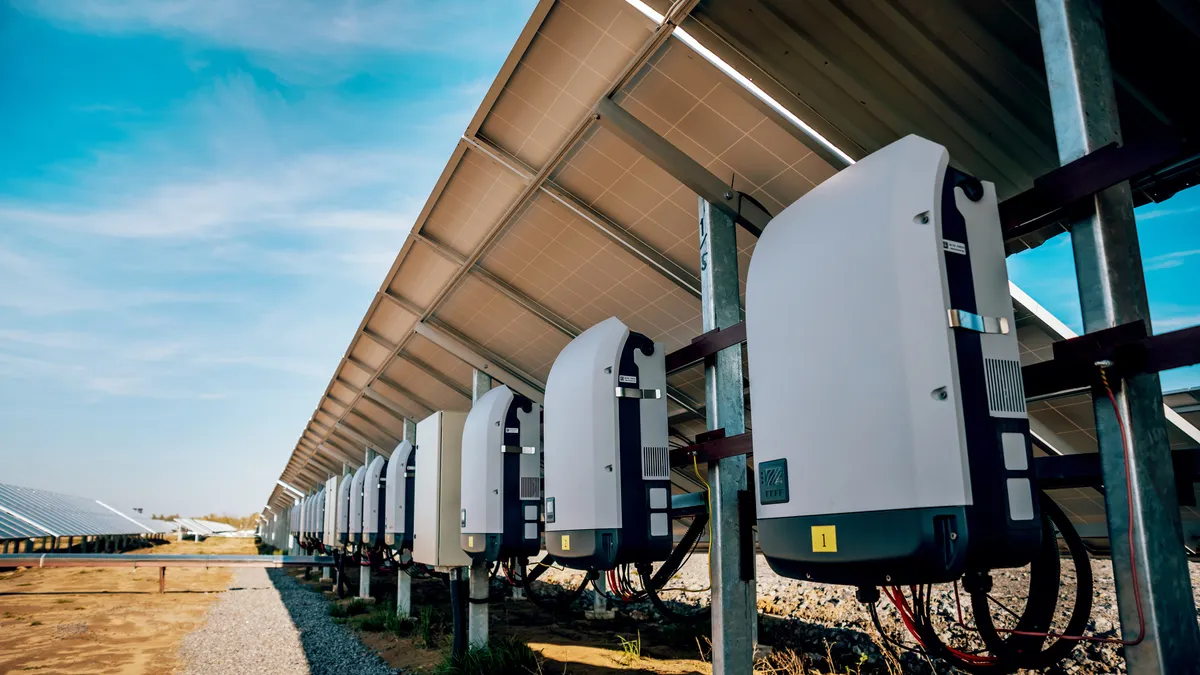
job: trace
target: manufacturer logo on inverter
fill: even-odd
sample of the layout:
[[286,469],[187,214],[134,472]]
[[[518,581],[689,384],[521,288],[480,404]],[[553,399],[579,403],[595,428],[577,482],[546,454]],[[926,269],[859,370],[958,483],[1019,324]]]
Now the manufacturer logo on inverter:
[[634,376],[623,375],[619,375],[618,381],[623,384],[637,384],[637,378]]
[[967,255],[966,246],[964,243],[947,239],[943,239],[943,250],[949,252],[961,255]]

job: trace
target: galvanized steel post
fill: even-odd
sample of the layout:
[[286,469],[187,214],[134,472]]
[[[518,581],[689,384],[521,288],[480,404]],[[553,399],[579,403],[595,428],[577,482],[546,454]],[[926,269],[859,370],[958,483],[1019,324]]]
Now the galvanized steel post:
[[[470,648],[485,647],[488,642],[489,609],[486,601],[490,592],[489,568],[485,560],[477,559],[471,563],[469,575],[468,598],[481,602],[469,602],[468,643]],[[472,398],[475,402],[492,388],[492,376],[474,368],[472,383]]]
[[[371,598],[370,586],[371,582],[371,566],[359,565],[359,598]],[[368,467],[375,458],[377,454],[374,449],[367,447],[364,452],[364,467]],[[360,534],[360,542],[365,549],[366,538],[365,533]],[[360,531],[363,523],[359,523]],[[362,512],[365,512],[365,504]],[[364,495],[366,489],[364,484]]]
[[[411,576],[403,569],[397,571],[397,601],[396,612],[399,617],[411,617],[412,607]],[[416,424],[411,420],[405,418],[403,428],[403,440],[407,440],[415,446],[416,438]],[[402,470],[399,475],[405,475]]]
[[[1190,672],[1200,661],[1200,642],[1182,536],[1181,520],[1164,418],[1160,379],[1156,373],[1126,378],[1115,393],[1116,406],[1128,429],[1128,454],[1112,404],[1104,393],[1095,397],[1094,404],[1112,556],[1124,640],[1136,640],[1140,624],[1137,591],[1143,611],[1145,637],[1141,643],[1124,647],[1130,674]],[[1070,162],[1122,138],[1100,1],[1096,0],[1037,0],[1036,4],[1060,162]],[[1085,332],[1090,332],[1139,320],[1149,325],[1150,316],[1129,184],[1124,182],[1094,195],[1091,213],[1071,222],[1071,234]],[[1130,556],[1131,512],[1133,540]]]
[[[709,496],[712,540],[709,549],[712,613],[712,658],[714,675],[738,675],[751,672],[757,633],[757,611],[754,567],[742,569],[743,545],[750,545],[750,561],[754,560],[752,534],[741,530],[740,494],[747,489],[747,466],[745,456],[722,459],[708,465]],[[703,330],[727,328],[741,321],[736,231],[734,220],[717,206],[700,197],[699,202],[699,240]],[[737,345],[726,349],[705,361],[706,407],[707,429],[723,429],[730,436],[745,432],[743,346]]]

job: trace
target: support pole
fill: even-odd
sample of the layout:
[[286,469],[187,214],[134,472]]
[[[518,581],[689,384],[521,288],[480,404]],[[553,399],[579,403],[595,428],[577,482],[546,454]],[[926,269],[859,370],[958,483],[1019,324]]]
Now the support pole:
[[[371,598],[371,567],[359,565],[359,598]],[[376,452],[371,447],[365,448],[364,462],[364,466],[369,466],[376,456]],[[365,545],[366,538],[365,533],[360,536],[360,541]],[[365,507],[362,512],[365,514]],[[360,530],[363,525],[360,523]]]
[[[474,559],[471,565],[469,575],[468,597],[474,600],[481,600],[485,602],[470,602],[468,606],[469,615],[468,626],[469,647],[474,648],[486,646],[489,638],[489,608],[486,602],[490,592],[489,566],[486,560]],[[472,384],[473,402],[477,400],[492,389],[492,377],[476,368],[473,372]]]
[[607,589],[606,575],[602,571],[596,578],[592,580],[593,592],[593,608],[589,611],[585,611],[585,618],[589,620],[611,620],[615,618],[615,611],[608,608],[606,599],[604,593]]
[[[412,612],[412,577],[404,570],[397,570],[397,603],[396,610],[397,616],[404,618],[410,617]],[[416,423],[406,418],[403,425],[403,439],[415,445],[416,441]]]
[[[1135,640],[1139,634],[1138,599],[1133,590],[1135,573],[1145,624],[1144,641],[1124,648],[1128,671],[1132,675],[1188,672],[1200,662],[1200,636],[1193,603],[1169,445],[1165,428],[1160,378],[1157,374],[1141,374],[1113,384],[1117,408],[1124,419],[1130,447],[1127,458],[1118,421],[1105,391],[1095,392],[1094,405],[1113,567],[1124,640]],[[1065,164],[1122,139],[1100,0],[1037,0],[1036,5],[1060,163]],[[1129,183],[1123,182],[1094,195],[1091,212],[1071,222],[1071,235],[1085,333],[1140,320],[1151,323]],[[1133,518],[1132,558],[1130,554],[1130,514]]]
[[166,567],[160,567],[159,570],[158,581],[159,579],[159,594],[165,593],[165,575]]
[[[747,468],[745,456],[724,459],[709,464],[708,475],[712,541],[709,548],[712,608],[712,659],[714,675],[735,675],[752,672],[757,632],[757,612],[754,568],[742,569],[742,546],[750,546],[753,552],[752,533],[742,531],[739,494],[747,489]],[[729,327],[741,321],[736,232],[734,219],[717,205],[698,198],[703,331]],[[723,429],[730,436],[743,433],[745,429],[742,344],[725,349],[705,361],[707,429]]]

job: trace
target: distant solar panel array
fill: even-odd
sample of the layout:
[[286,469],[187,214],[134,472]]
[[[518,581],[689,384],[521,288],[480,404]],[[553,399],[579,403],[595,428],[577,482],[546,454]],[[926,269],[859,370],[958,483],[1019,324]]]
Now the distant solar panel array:
[[0,484],[0,540],[55,537],[162,534],[175,530],[174,524],[144,518],[135,512],[125,512],[98,501],[48,491],[5,484]]
[[205,536],[234,532],[238,529],[231,525],[224,523],[201,519],[189,518],[178,518],[174,520],[186,531]]

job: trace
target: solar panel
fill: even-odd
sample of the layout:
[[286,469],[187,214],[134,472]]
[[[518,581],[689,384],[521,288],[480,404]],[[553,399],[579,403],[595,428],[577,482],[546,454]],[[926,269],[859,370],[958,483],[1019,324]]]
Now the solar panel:
[[10,513],[0,508],[0,539],[12,539],[29,538],[46,536],[50,533],[34,526]]
[[44,531],[33,534],[18,534],[17,537],[41,536],[88,536],[146,534],[145,530],[129,519],[107,508],[92,500],[48,491],[5,484],[0,484],[0,510],[29,527]]

